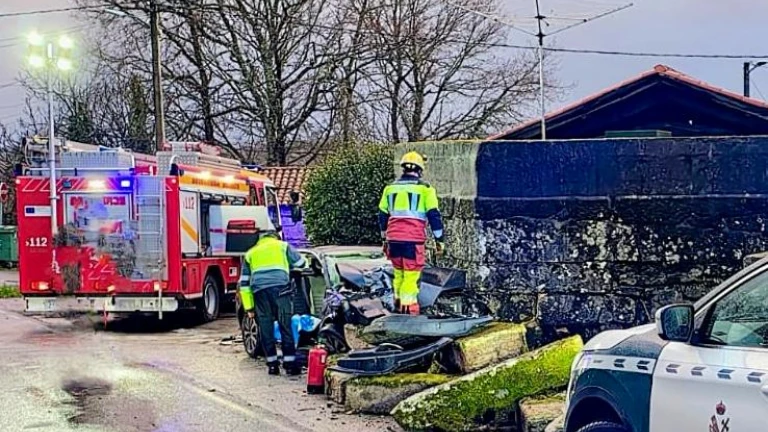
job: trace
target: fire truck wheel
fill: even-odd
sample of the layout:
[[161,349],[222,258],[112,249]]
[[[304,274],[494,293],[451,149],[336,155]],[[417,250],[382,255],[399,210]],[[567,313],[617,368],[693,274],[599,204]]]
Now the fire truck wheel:
[[199,301],[197,307],[203,321],[208,322],[218,319],[220,307],[220,289],[217,279],[209,273],[204,280],[203,289],[203,297]]

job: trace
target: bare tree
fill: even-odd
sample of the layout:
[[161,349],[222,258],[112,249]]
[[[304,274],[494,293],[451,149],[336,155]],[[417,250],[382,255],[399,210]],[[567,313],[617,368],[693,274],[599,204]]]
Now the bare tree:
[[226,56],[221,56],[216,72],[217,77],[228,86],[243,109],[240,114],[248,116],[267,145],[267,165],[280,165],[293,162],[295,158],[316,152],[329,138],[334,120],[333,102],[336,83],[334,79],[340,56],[332,49],[342,33],[330,27],[319,28],[329,17],[327,0],[287,0],[276,2],[267,2],[259,0],[218,0],[218,22],[210,22],[206,36]]
[[[309,162],[338,144],[359,141],[388,141],[479,137],[520,121],[529,112],[537,96],[537,59],[497,47],[506,40],[507,29],[466,9],[494,13],[499,0],[280,0],[165,0],[160,2],[164,40],[163,68],[169,140],[204,140],[216,144],[241,160],[278,165]],[[148,12],[148,2],[140,0],[77,0],[81,3],[122,11],[130,16],[117,17],[102,10],[91,11],[87,19],[101,23],[101,30],[95,33],[93,53],[112,77],[93,92],[109,91],[106,82],[122,85],[121,107],[131,100],[138,113],[124,112],[118,137],[142,122],[150,128],[151,105],[134,103],[151,92],[151,64],[149,54],[149,33],[144,18]],[[100,119],[95,124],[117,121]],[[109,117],[119,117],[117,109]]]
[[368,86],[373,97],[370,108],[379,125],[379,131],[392,141],[476,137],[520,121],[531,102],[535,100],[537,87],[536,60],[524,54],[505,59],[497,46],[505,41],[507,28],[468,10],[477,10],[493,14],[499,6],[498,0],[457,0],[453,3],[436,0],[365,0],[375,2],[377,8],[385,12],[369,15],[365,24],[377,50],[375,67],[369,70]]

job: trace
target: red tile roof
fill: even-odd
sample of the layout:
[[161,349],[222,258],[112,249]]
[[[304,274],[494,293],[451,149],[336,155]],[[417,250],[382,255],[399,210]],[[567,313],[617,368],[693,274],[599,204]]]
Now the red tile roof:
[[[678,71],[666,65],[658,64],[652,69],[598,92],[584,98],[555,111],[550,112],[545,115],[545,119],[549,120],[563,114],[591,101],[598,99],[618,89],[653,75],[658,75],[681,81],[696,87],[712,92],[720,94],[729,98],[736,99],[741,102],[761,108],[768,108],[768,103],[741,95],[732,91],[715,86]],[[486,140],[492,140],[501,139],[505,136],[540,123],[540,118],[535,118],[520,124],[506,131],[490,136]]]
[[291,204],[290,192],[295,191],[299,192],[303,195],[303,184],[311,168],[305,167],[297,167],[291,166],[289,167],[267,167],[261,172],[272,180],[277,188],[278,197],[281,204]]

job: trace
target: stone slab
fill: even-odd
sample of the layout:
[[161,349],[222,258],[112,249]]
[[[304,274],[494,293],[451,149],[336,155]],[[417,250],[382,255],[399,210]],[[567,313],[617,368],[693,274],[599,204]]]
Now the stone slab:
[[450,372],[457,372],[463,374],[473,372],[524,353],[527,349],[526,340],[526,330],[524,326],[519,324],[497,322],[490,324],[478,333],[456,340],[444,355],[442,363]]
[[562,414],[548,425],[544,430],[544,432],[563,432],[565,428],[565,414]]
[[348,381],[354,378],[353,374],[350,374],[328,370],[326,373],[325,379],[326,383],[326,394],[329,399],[339,404],[345,404],[346,396],[346,386]]
[[565,387],[569,379],[571,363],[583,346],[580,336],[574,336],[554,343],[514,358],[413,395],[396,406],[392,412],[396,421],[406,430],[426,430],[435,429],[449,431],[467,431],[476,430],[486,415],[490,413],[497,415],[516,410],[517,402],[523,398],[544,392]]
[[560,394],[551,397],[539,398],[528,398],[521,401],[519,405],[520,432],[545,432],[547,427],[554,421],[564,413],[565,395]]
[[412,395],[439,384],[449,381],[452,377],[445,375],[422,373],[403,373],[377,377],[365,377],[355,378],[346,382],[345,408],[350,412],[381,415],[388,415],[397,404]]

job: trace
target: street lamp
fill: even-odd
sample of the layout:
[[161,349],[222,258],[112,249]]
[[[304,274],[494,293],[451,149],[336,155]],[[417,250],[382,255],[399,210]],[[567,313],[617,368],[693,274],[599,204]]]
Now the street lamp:
[[58,232],[57,209],[56,205],[58,198],[57,193],[56,166],[55,127],[52,84],[56,72],[67,72],[73,69],[72,52],[74,45],[73,40],[66,36],[62,36],[52,41],[39,33],[33,32],[28,37],[29,51],[28,64],[32,69],[44,71],[48,107],[49,125],[48,149],[49,163],[51,221],[52,235],[55,236]]
[[768,62],[763,61],[758,62],[743,62],[743,78],[744,92],[744,96],[750,97],[750,93],[751,87],[750,78],[751,72],[760,67],[767,65]]

